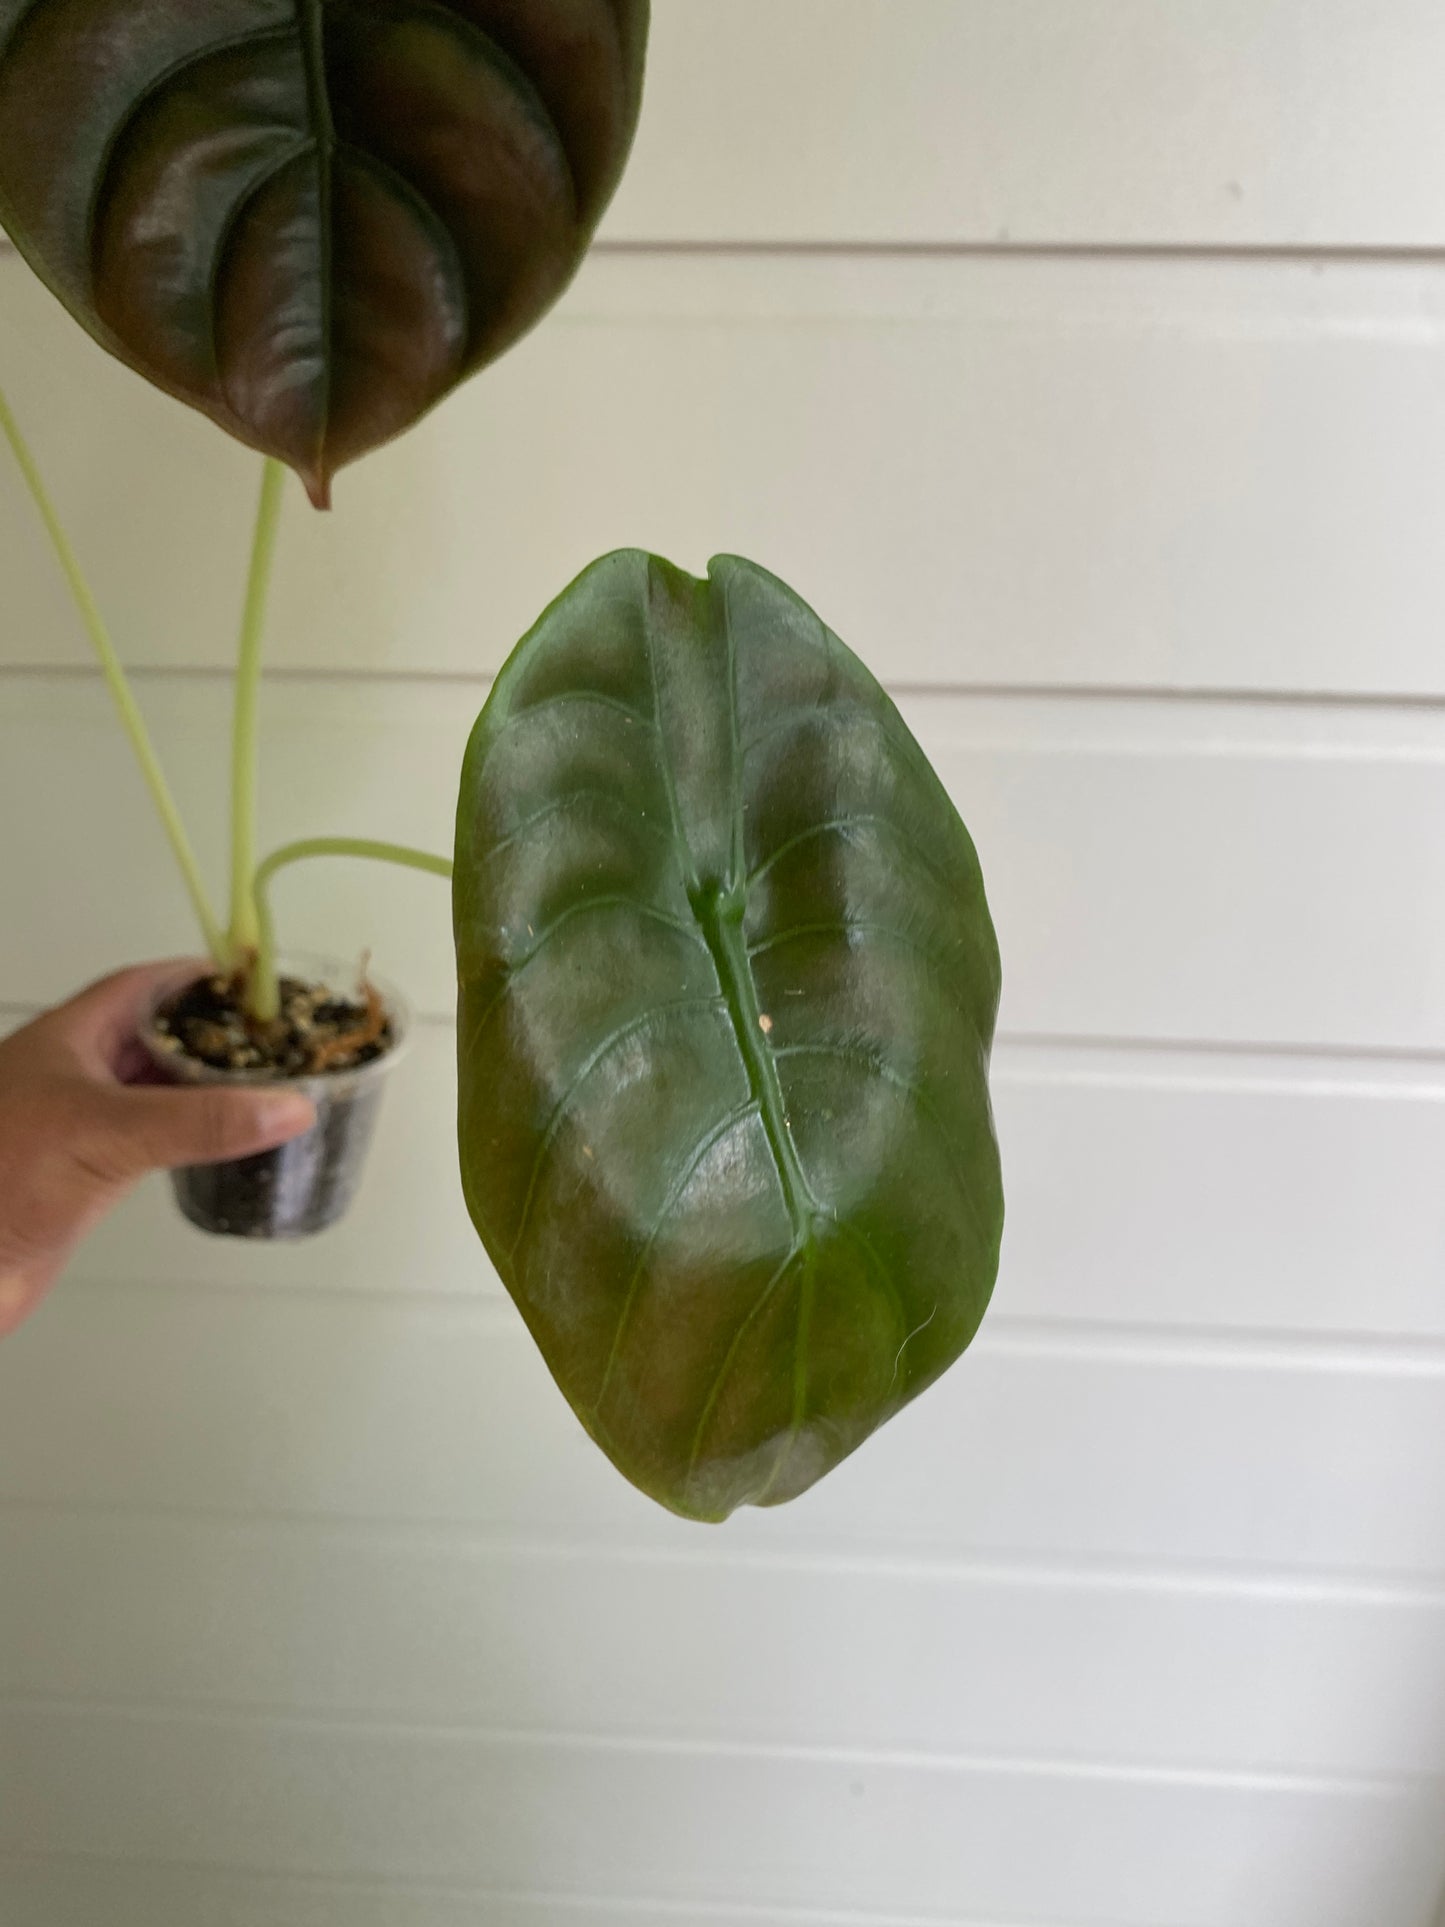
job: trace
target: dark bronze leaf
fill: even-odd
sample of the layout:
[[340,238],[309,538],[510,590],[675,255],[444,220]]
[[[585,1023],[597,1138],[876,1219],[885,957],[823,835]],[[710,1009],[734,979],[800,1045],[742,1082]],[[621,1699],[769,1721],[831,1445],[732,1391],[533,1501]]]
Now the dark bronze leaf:
[[322,504],[337,468],[405,429],[464,378],[495,358],[541,317],[575,272],[624,166],[640,103],[649,0],[64,0],[0,0],[0,218],[36,270],[95,338],[158,385],[204,411],[237,437],[292,464]]
[[503,669],[465,758],[458,825],[455,908],[460,987],[460,1139],[465,1193],[480,1234],[570,1404],[626,1477],[676,1512],[708,1520],[799,1494],[946,1369],[974,1336],[995,1279],[1003,1209],[986,1074],[999,988],[998,956],[974,847],[947,794],[896,710],[866,669],[788,588],[751,563],[722,557],[702,582],[640,552],[598,562],[552,607]]

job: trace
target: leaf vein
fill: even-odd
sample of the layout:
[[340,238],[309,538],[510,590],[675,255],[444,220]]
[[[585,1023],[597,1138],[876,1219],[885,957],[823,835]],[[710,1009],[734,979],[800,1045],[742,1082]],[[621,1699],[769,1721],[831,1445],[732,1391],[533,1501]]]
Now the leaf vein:
[[395,198],[408,208],[416,224],[442,256],[447,275],[466,319],[466,333],[470,333],[471,300],[465,268],[455,235],[441,211],[423,188],[397,165],[353,141],[337,139],[333,144],[335,152],[349,154],[354,164],[369,170],[392,186]]
[[959,879],[949,877],[915,841],[891,818],[879,812],[858,812],[847,815],[829,818],[810,825],[785,841],[770,853],[748,876],[749,888],[761,882],[776,865],[797,849],[822,836],[850,830],[857,826],[868,825],[881,829],[946,891],[953,892],[959,888]]
[[593,1050],[554,1107],[532,1160],[520,1221],[509,1252],[509,1261],[514,1264],[527,1230],[540,1174],[550,1148],[567,1117],[571,1104],[584,1084],[619,1046],[660,1019],[719,1006],[723,1000],[717,996],[689,998],[651,1007],[626,1023],[615,1027]]
[[484,861],[503,852],[544,822],[569,811],[585,800],[612,805],[631,819],[637,827],[667,841],[666,832],[620,796],[598,785],[588,785],[567,791],[519,822],[513,829],[478,853],[477,860]]
[[733,1112],[698,1141],[689,1154],[686,1164],[666,1196],[650,1229],[625,1291],[616,1329],[600,1386],[592,1407],[593,1417],[597,1417],[610,1385],[621,1350],[627,1326],[640,1289],[646,1265],[657,1241],[708,1154],[743,1121],[757,1112],[757,1101],[753,1099]]
[[[126,104],[125,110],[105,141],[96,169],[85,221],[86,244],[93,266],[101,209],[110,194],[115,163],[120,150],[141,115],[176,81],[216,58],[267,42],[293,39],[296,30],[291,25],[274,25],[252,29],[192,50],[151,78]],[[46,1],[39,0],[16,29],[22,30],[26,22]],[[296,144],[301,152],[313,137],[307,134]],[[14,38],[5,44],[4,53],[8,57]]]
[[600,691],[582,690],[564,690],[531,705],[510,709],[501,727],[495,732],[492,747],[520,722],[542,716],[561,707],[584,704],[607,708],[623,716],[641,728],[656,732],[658,727],[656,721],[619,699]]
[[752,736],[741,748],[740,754],[745,759],[766,742],[789,728],[801,731],[825,727],[834,732],[839,721],[858,725],[877,733],[909,763],[913,763],[918,753],[916,745],[892,730],[892,716],[877,714],[856,702],[823,704],[789,710]]
[[873,1268],[895,1306],[901,1323],[906,1326],[907,1314],[901,1291],[896,1281],[869,1239],[859,1228],[840,1216],[835,1215],[831,1221],[837,1231],[854,1242],[863,1252],[866,1260]]
[[575,164],[560,125],[548,104],[525,69],[478,20],[462,10],[453,0],[399,0],[402,6],[416,15],[434,14],[442,16],[467,39],[480,48],[491,66],[502,74],[547,137],[565,174],[573,219],[580,219],[581,192]]
[[686,937],[700,948],[706,949],[705,940],[693,924],[644,901],[618,893],[609,893],[588,897],[560,912],[538,937],[533,947],[510,967],[513,976],[524,970],[539,957],[560,929],[577,918],[606,908],[626,908],[647,919],[658,923]]
[[[966,1170],[970,1161],[965,1152],[954,1140],[950,1129],[922,1086],[899,1071],[871,1051],[831,1040],[819,1041],[780,1047],[774,1054],[780,1060],[798,1057],[818,1056],[856,1064],[868,1070],[882,1082],[906,1095],[931,1126],[936,1139],[950,1162]],[[977,1206],[967,1186],[961,1188],[966,1209],[981,1240],[987,1244],[987,1234]]]
[[693,1482],[706,1431],[747,1334],[759,1318],[785,1276],[801,1254],[794,1248],[770,1277],[752,1306],[740,1323],[708,1392],[691,1443],[685,1488]]
[[848,937],[854,935],[885,937],[916,954],[945,982],[952,982],[957,967],[946,964],[933,949],[894,925],[878,920],[852,918],[795,925],[770,935],[749,947],[749,957],[757,957],[808,936]]
[[506,973],[503,983],[475,1020],[469,1035],[467,1051],[474,1050],[487,1023],[513,989],[517,980],[544,952],[559,929],[571,920],[600,908],[628,908],[681,934],[703,950],[707,949],[705,941],[696,929],[665,912],[626,896],[612,894],[590,897],[560,913],[545,929],[531,950],[521,958],[504,966]]
[[817,1249],[811,1244],[803,1252],[803,1273],[794,1338],[793,1379],[793,1398],[789,1429],[770,1474],[754,1502],[763,1505],[777,1486],[793,1455],[804,1425],[809,1378],[808,1363],[808,1342],[816,1293]]
[[221,285],[232,242],[247,212],[269,184],[314,146],[314,139],[308,135],[296,141],[247,184],[228,211],[219,233],[207,283],[205,303],[210,363],[218,391],[222,391],[217,333],[217,316]]

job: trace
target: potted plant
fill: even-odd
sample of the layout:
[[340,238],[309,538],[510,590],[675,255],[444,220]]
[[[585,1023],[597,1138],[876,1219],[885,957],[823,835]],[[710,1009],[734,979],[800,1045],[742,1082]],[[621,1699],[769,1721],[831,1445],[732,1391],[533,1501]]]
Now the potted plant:
[[790,589],[753,563],[723,556],[701,580],[638,550],[602,558],[553,603],[505,665],[476,724],[462,769],[453,858],[364,838],[305,838],[257,860],[256,690],[284,464],[326,505],[337,468],[405,427],[535,322],[572,275],[620,175],[639,109],[646,0],[467,0],[425,9],[388,4],[171,6],[144,0],[0,6],[0,217],[32,265],[102,345],[266,455],[234,688],[230,915],[217,917],[115,650],[9,406],[0,418],[57,551],[175,853],[213,964],[147,1016],[145,1039],[169,1076],[301,1080],[319,1097],[317,1128],[285,1152],[176,1179],[182,1209],[209,1229],[274,1237],[317,1230],[342,1210],[406,1016],[394,992],[279,959],[268,890],[278,869],[317,856],[376,858],[453,875],[462,1184],[478,1232],[569,1402],[620,1471],[675,1512],[705,1520],[800,1493],[947,1368],[977,1330],[996,1272],[1003,1209],[986,1078],[1000,976],[974,845],[924,755],[870,672]]

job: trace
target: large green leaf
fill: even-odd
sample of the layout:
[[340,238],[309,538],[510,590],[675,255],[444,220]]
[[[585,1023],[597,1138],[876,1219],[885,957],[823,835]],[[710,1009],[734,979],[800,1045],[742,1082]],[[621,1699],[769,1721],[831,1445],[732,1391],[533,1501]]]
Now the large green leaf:
[[742,1503],[775,1504],[806,1489],[953,1362],[975,1334],[995,1278],[1003,1210],[986,1072],[999,988],[998,956],[973,843],[921,750],[870,673],[791,591],[753,564],[722,557],[703,583],[648,555],[625,551],[597,563],[550,609],[503,670],[474,732],[461,781],[455,899],[460,988],[460,1140],[465,1191],[478,1230],[565,1395],[618,1469],[656,1499],[687,1516],[718,1520]]
[[249,443],[291,463],[321,503],[337,468],[407,427],[460,380],[497,356],[540,317],[574,272],[624,166],[639,107],[649,0],[0,0],[0,221],[71,312],[112,352]]

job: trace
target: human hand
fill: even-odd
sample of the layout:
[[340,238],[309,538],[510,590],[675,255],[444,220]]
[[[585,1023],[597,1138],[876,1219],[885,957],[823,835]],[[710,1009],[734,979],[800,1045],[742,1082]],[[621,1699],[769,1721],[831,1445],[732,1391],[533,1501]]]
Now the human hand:
[[178,987],[205,967],[183,961],[132,968],[105,979],[0,1042],[0,1337],[30,1313],[80,1240],[145,1175],[153,1170],[233,1159],[268,1150],[298,1135],[315,1121],[311,1103],[294,1093],[215,1087],[185,1089],[139,1085],[149,1066],[135,1031],[148,999],[171,983]]

